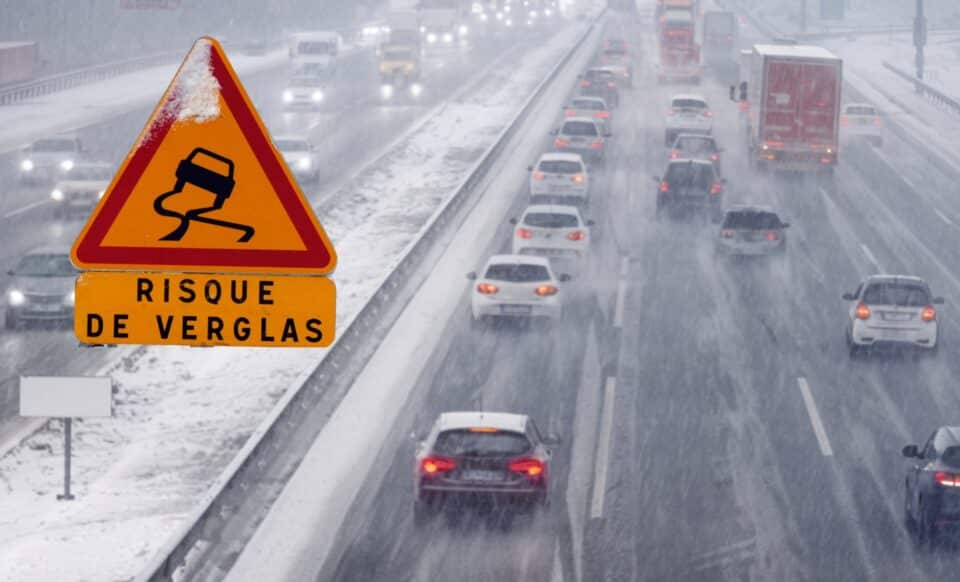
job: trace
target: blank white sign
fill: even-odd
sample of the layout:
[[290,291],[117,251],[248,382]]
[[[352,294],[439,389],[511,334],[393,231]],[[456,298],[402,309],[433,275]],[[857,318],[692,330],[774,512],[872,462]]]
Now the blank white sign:
[[20,377],[20,416],[28,417],[112,417],[112,383],[110,377]]

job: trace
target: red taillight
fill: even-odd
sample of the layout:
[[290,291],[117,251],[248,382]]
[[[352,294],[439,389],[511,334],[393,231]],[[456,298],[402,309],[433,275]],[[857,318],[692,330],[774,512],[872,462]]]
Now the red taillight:
[[533,237],[533,233],[529,230],[524,228],[518,228],[516,233],[519,238],[525,239],[529,239]]
[[549,285],[543,285],[536,288],[535,293],[539,296],[551,296],[557,294],[558,290],[555,286]]
[[607,119],[610,118],[610,113],[606,111],[600,111],[595,114],[595,117],[603,119]]
[[567,117],[575,117],[577,113],[576,110],[569,109],[565,111],[566,118]]
[[943,472],[936,472],[934,476],[935,481],[939,486],[960,487],[960,475]]
[[609,87],[607,88],[615,88],[616,86],[616,84],[612,82],[608,82],[607,86]]
[[716,182],[711,186],[710,190],[710,194],[713,195],[718,195],[722,193],[722,184],[718,182]]
[[740,101],[739,106],[740,111],[745,111],[749,109],[749,105],[748,101],[743,100],[745,101]]
[[598,149],[602,148],[604,144],[602,140],[595,140],[591,145],[592,148]]
[[723,238],[731,239],[729,238],[735,238],[735,231],[728,229],[724,229],[721,234]]
[[708,111],[710,110],[704,112],[704,115],[709,118],[712,117],[712,111]]
[[833,162],[833,158],[832,158],[828,156],[822,156],[820,159],[821,164],[830,164]]
[[509,463],[508,468],[511,472],[524,474],[530,477],[536,477],[540,476],[544,473],[545,469],[544,463],[538,459],[534,458],[522,458],[514,460]]
[[712,161],[718,161],[719,159],[719,158],[718,154],[711,154],[711,156],[710,156]]
[[434,456],[430,456],[422,459],[420,466],[423,473],[430,475],[447,472],[456,468],[456,464],[454,460],[446,457]]
[[856,308],[855,314],[858,319],[866,320],[870,318],[871,313],[869,307],[863,303],[859,303]]
[[497,286],[489,283],[481,283],[477,285],[477,291],[482,294],[496,294],[499,290]]
[[878,118],[877,118],[873,120],[873,124],[878,127],[880,127],[882,124],[881,120]]
[[665,193],[670,191],[670,187],[668,181],[664,180],[660,182],[659,189],[660,192]]
[[936,310],[932,306],[928,305],[923,308],[921,315],[921,319],[925,322],[933,322],[936,318]]
[[564,147],[569,146],[570,142],[568,140],[560,139],[556,139],[554,143],[555,148],[556,147]]
[[779,239],[778,235],[775,231],[771,231],[767,233],[766,237],[768,241],[776,241]]
[[572,241],[579,241],[584,240],[586,235],[583,231],[575,231],[568,234],[566,238]]
[[539,181],[543,181],[545,176],[543,172],[536,171],[533,175],[534,180]]
[[584,183],[586,177],[582,174],[575,174],[575,175],[571,177],[571,181],[575,183],[580,184]]
[[674,116],[676,112],[672,110],[669,110],[667,113],[667,117]]
[[678,151],[672,151],[670,155],[671,159],[678,159],[680,156],[680,152]]
[[587,80],[583,80],[581,83],[581,87],[589,87],[591,84],[591,82]]
[[843,125],[849,125],[849,119],[845,117],[841,117],[840,120],[840,124]]

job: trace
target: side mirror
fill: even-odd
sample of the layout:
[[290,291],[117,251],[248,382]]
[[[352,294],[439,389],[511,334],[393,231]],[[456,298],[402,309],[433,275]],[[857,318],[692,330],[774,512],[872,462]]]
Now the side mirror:
[[586,220],[585,224],[588,226],[593,226],[595,225],[595,221],[591,219],[592,220]]
[[917,445],[908,445],[903,447],[902,451],[902,455],[906,458],[915,458],[919,457],[919,451]]
[[556,446],[562,443],[562,439],[561,436],[555,433],[549,433],[541,438],[544,445],[551,446]]
[[783,222],[782,225],[783,228],[788,228],[791,226],[790,222]]
[[571,280],[572,279],[571,275],[564,273],[565,274],[560,274],[557,279],[561,282],[567,282]]
[[468,280],[475,280],[477,279],[477,275],[475,272],[471,272],[466,275],[466,276]]
[[932,303],[937,305],[941,305],[945,302],[943,297],[935,297],[932,302]]
[[841,297],[845,300],[851,301],[855,299],[855,295],[852,293],[844,293]]
[[509,223],[513,225],[516,225],[518,222],[517,218],[513,217],[509,219]]
[[12,276],[16,275],[15,274],[14,270],[11,269],[6,272],[7,275],[12,277]]

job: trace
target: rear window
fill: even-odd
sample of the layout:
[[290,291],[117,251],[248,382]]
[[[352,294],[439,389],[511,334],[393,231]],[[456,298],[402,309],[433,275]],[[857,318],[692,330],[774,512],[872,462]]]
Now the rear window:
[[528,213],[524,219],[524,224],[534,227],[549,228],[575,228],[579,226],[579,221],[576,215],[562,213]]
[[608,80],[614,78],[613,72],[608,70],[588,70],[585,77],[589,80]]
[[561,133],[566,135],[577,136],[597,136],[598,132],[596,126],[593,122],[579,121],[572,121],[564,123]]
[[778,229],[783,225],[776,214],[767,212],[728,212],[723,223],[723,228],[734,229],[748,229],[765,230]]
[[846,113],[850,115],[862,115],[875,116],[877,111],[871,106],[848,106],[846,109]]
[[680,187],[710,188],[713,184],[714,178],[714,173],[711,165],[707,164],[690,163],[670,164],[665,178],[670,185]]
[[550,173],[573,174],[579,173],[583,170],[582,166],[579,162],[571,161],[545,160],[540,162],[538,169],[543,172]]
[[573,107],[577,109],[592,110],[603,110],[604,108],[603,103],[593,100],[578,100],[573,100]]
[[548,270],[544,265],[522,264],[495,264],[489,266],[484,277],[489,280],[493,280],[511,282],[528,282],[545,281],[550,279],[550,275]]
[[438,435],[434,448],[435,453],[448,456],[515,456],[525,454],[533,448],[525,434],[508,431],[486,432],[474,432],[468,429],[456,429],[442,432]]
[[677,109],[707,109],[707,105],[704,101],[697,99],[688,99],[682,98],[672,100],[672,108]]
[[892,305],[906,307],[922,307],[930,303],[929,291],[924,287],[915,283],[899,282],[871,283],[863,293],[863,303],[878,305]]
[[716,153],[716,148],[715,143],[711,138],[691,137],[689,138],[678,138],[675,148],[685,152],[694,153]]

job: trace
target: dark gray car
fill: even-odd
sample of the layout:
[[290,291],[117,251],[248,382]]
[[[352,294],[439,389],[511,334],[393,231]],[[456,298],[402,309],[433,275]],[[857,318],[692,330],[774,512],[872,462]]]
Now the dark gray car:
[[74,288],[76,271],[71,262],[68,249],[57,247],[46,247],[31,251],[24,255],[14,269],[8,272],[12,280],[6,291],[6,301],[5,328],[14,330],[20,322],[35,321],[72,321],[74,310]]

